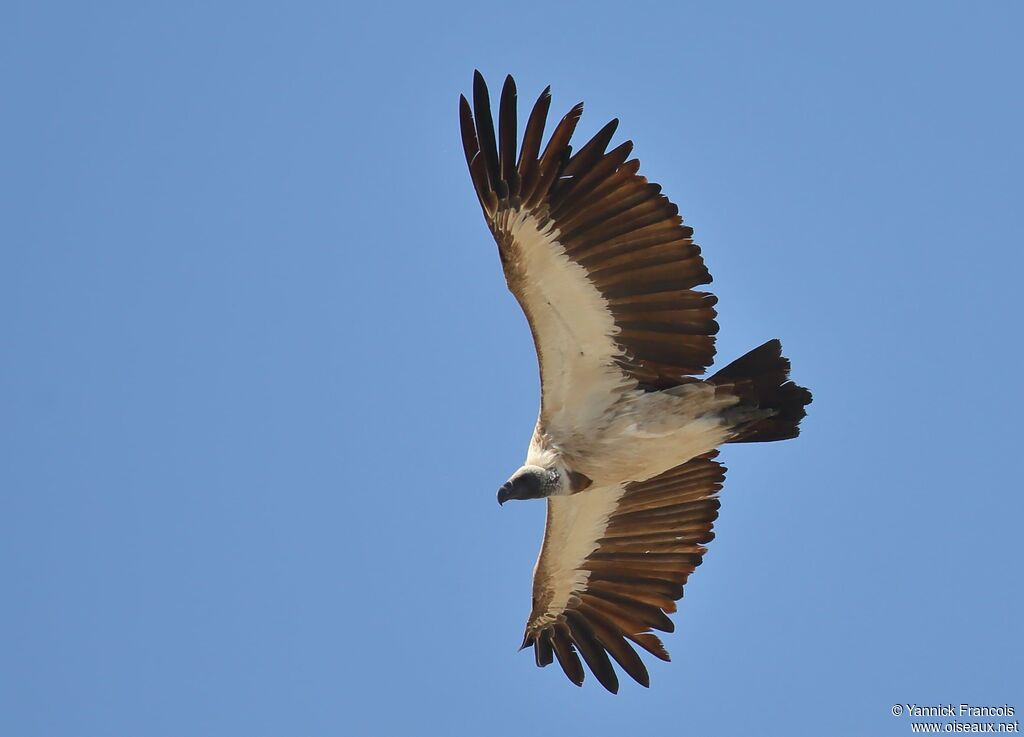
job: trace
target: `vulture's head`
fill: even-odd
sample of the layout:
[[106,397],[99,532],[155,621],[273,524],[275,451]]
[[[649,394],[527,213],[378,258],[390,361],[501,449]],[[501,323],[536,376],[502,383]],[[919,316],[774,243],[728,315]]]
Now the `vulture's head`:
[[555,495],[565,495],[575,493],[590,486],[590,480],[584,475],[574,472],[561,470],[557,468],[545,468],[538,466],[528,465],[520,468],[498,491],[497,498],[499,505],[511,499],[532,499],[543,498]]

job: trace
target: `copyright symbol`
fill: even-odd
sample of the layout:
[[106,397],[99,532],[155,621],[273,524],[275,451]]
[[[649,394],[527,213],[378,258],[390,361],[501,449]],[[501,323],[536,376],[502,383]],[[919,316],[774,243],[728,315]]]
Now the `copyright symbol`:
[[891,710],[894,716],[898,716],[902,715],[904,709],[901,704],[894,704]]

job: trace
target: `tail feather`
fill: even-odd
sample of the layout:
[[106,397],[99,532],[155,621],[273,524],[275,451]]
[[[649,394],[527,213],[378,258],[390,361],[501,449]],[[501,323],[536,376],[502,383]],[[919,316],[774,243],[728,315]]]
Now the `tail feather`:
[[739,409],[771,410],[771,415],[739,424],[736,429],[736,436],[728,442],[763,442],[795,438],[799,433],[799,423],[806,415],[805,407],[812,402],[812,395],[808,390],[789,380],[790,361],[782,355],[781,341],[773,339],[745,354],[710,377],[709,381],[738,395],[741,401]]

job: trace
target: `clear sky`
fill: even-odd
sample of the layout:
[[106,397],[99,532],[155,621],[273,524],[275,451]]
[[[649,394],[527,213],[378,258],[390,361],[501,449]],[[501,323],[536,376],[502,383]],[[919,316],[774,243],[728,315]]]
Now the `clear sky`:
[[[891,716],[893,703],[1024,704],[1021,568],[1021,323],[1024,15],[1019,3],[781,4],[464,3],[368,4],[49,3],[13,1],[0,16],[0,734],[15,737],[546,735],[910,734],[908,721]],[[585,99],[584,137],[617,115],[649,178],[662,184],[696,232],[720,295],[721,361],[777,336],[815,398],[799,441],[725,448],[728,475],[716,539],[682,600],[668,665],[649,659],[651,690],[627,682],[614,698],[590,678],[581,690],[517,649],[530,603],[530,577],[543,526],[543,503],[495,504],[495,490],[522,461],[537,411],[538,377],[528,328],[505,284],[462,159],[456,105],[478,66],[493,86],[513,72],[523,105],[551,83],[557,112]]]

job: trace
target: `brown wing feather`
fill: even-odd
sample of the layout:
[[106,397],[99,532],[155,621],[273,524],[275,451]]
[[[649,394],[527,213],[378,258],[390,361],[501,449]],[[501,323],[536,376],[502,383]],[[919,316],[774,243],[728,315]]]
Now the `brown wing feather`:
[[502,91],[499,116],[499,165],[501,179],[508,183],[508,196],[515,196],[519,194],[520,182],[515,160],[516,150],[517,122],[517,93],[513,78],[509,74],[506,78]]
[[[473,107],[463,100],[461,107],[464,146],[475,189],[493,232],[501,244],[502,211],[525,208],[540,220],[553,223],[568,257],[581,265],[605,300],[620,332],[614,339],[622,351],[620,367],[645,390],[659,390],[682,384],[703,373],[713,360],[716,329],[713,295],[692,288],[712,281],[697,246],[691,241],[692,229],[683,225],[676,206],[662,194],[659,187],[638,174],[639,161],[627,159],[633,147],[630,141],[606,151],[619,121],[611,120],[573,156],[569,142],[582,113],[582,104],[575,105],[554,129],[543,154],[539,154],[550,98],[549,87],[540,95],[529,117],[517,167],[512,164],[515,156],[516,92],[511,76],[506,79],[502,92],[496,138],[487,88],[481,75],[475,73]],[[638,304],[645,307],[642,318],[636,315]]]
[[668,654],[651,629],[671,632],[675,627],[666,614],[674,612],[689,576],[701,562],[720,505],[717,495],[723,485],[726,468],[716,461],[717,450],[689,461],[649,480],[629,484],[595,549],[581,567],[592,572],[583,589],[570,598],[565,610],[552,621],[546,605],[548,594],[543,581],[535,581],[534,609],[526,629],[524,645],[534,644],[538,665],[549,658],[552,644],[567,675],[575,684],[582,681],[578,658],[572,659],[567,652],[578,651],[603,686],[614,692],[618,686],[608,659],[608,654],[635,680],[645,686],[649,685],[648,673],[627,639],[666,661]]
[[551,99],[550,87],[546,87],[538,98],[531,112],[524,135],[523,144],[520,154],[518,170],[521,180],[521,192],[531,192],[535,182],[538,164],[538,157]]

